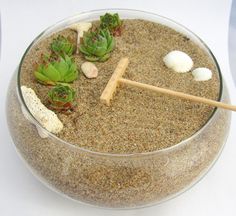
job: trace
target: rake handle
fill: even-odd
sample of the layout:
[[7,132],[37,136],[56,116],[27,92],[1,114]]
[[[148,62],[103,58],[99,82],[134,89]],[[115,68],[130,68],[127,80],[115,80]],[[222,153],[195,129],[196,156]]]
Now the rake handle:
[[236,111],[236,106],[228,104],[213,100],[205,98],[187,94],[185,93],[179,92],[172,90],[154,86],[129,80],[127,79],[121,78],[117,81],[120,83],[126,84],[132,86],[140,88],[147,90],[151,90],[152,91],[169,95],[197,102],[205,104],[216,107],[218,107],[229,110]]

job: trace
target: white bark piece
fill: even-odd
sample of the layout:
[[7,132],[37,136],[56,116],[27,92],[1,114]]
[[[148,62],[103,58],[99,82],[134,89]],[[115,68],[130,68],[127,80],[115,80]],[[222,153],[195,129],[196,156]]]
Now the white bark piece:
[[189,72],[193,66],[193,62],[190,56],[183,52],[181,51],[175,50],[170,52],[162,59],[167,67],[175,71],[175,72],[182,73]]
[[[46,129],[50,132],[56,134],[60,132],[63,128],[63,124],[62,123],[54,112],[45,107],[35,93],[34,90],[25,86],[21,86],[21,90],[26,104],[28,108],[37,121]],[[37,126],[38,131],[40,136],[44,138],[46,137],[46,135],[44,131],[43,131]],[[23,108],[22,110],[24,115],[32,124],[32,120],[30,120],[30,116],[28,116],[28,114]]]
[[206,81],[211,79],[212,77],[212,72],[211,70],[207,68],[201,67],[202,68],[197,68],[192,71],[192,75],[194,76],[194,80],[197,81]]
[[96,78],[98,75],[98,70],[95,64],[94,64],[90,62],[85,62],[81,65],[81,69],[85,76],[90,79],[92,78]]

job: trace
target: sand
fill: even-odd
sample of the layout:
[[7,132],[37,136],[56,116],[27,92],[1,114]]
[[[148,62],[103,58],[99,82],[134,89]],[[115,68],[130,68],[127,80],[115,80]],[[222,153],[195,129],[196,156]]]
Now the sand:
[[[99,70],[99,75],[97,79],[87,79],[81,74],[79,79],[71,85],[76,89],[78,97],[77,99],[78,105],[74,113],[70,115],[59,114],[59,118],[63,121],[64,129],[58,136],[62,139],[75,145],[98,152],[123,153],[127,153],[148,152],[172,146],[191,136],[203,126],[211,115],[214,108],[200,104],[142,90],[125,86],[121,86],[115,94],[111,107],[107,107],[100,103],[99,98],[116,66],[121,57],[129,57],[130,63],[124,77],[137,81],[212,99],[218,99],[219,95],[219,80],[215,65],[211,58],[201,49],[186,37],[167,27],[146,21],[138,20],[125,20],[124,24],[125,28],[121,37],[116,37],[116,48],[112,54],[111,58],[105,63],[95,63]],[[196,82],[193,78],[191,72],[183,74],[176,73],[166,67],[163,62],[163,57],[172,50],[180,50],[186,52],[194,60],[194,68],[201,67],[207,67],[213,71],[213,79],[203,82]],[[41,99],[47,106],[46,96],[50,87],[38,84],[33,75],[35,68],[35,63],[40,61],[40,55],[49,51],[48,47],[53,38],[58,34],[56,34],[42,41],[27,54],[22,66],[21,75],[21,84],[33,88]],[[71,37],[76,43],[76,33],[68,29],[58,33]],[[75,56],[75,60],[79,68],[84,59],[82,54],[80,54]]]

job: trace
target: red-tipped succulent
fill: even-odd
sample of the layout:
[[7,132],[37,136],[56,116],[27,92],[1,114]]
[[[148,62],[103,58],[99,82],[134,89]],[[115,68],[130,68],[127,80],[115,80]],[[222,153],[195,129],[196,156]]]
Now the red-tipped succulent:
[[120,36],[122,31],[123,22],[124,21],[120,20],[118,13],[112,14],[108,13],[104,14],[106,15],[100,16],[100,23],[101,21],[100,28],[103,29],[108,29],[114,37],[115,36]]
[[76,105],[75,98],[76,98],[76,94],[75,90],[67,85],[63,85],[59,84],[61,85],[57,85],[51,89],[48,93],[48,107],[53,110],[59,112],[69,112],[73,111]]

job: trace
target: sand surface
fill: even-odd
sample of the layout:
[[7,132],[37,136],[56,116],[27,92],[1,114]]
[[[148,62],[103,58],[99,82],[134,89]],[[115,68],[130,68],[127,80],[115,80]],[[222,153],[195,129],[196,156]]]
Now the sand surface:
[[[206,53],[190,40],[179,33],[167,27],[147,21],[139,20],[124,20],[125,27],[121,37],[116,37],[116,47],[112,54],[110,59],[104,63],[95,63],[99,70],[99,76],[95,79],[88,79],[81,73],[79,79],[71,85],[76,89],[78,105],[74,113],[70,115],[58,114],[64,125],[64,130],[57,136],[75,145],[99,152],[126,153],[148,152],[169,147],[176,144],[189,137],[201,128],[206,122],[212,113],[213,108],[208,106],[187,101],[126,86],[120,86],[115,95],[112,101],[112,106],[108,107],[100,103],[99,98],[121,57],[129,57],[130,63],[125,73],[124,77],[136,81],[167,88],[187,93],[212,99],[217,99],[219,94],[219,88],[220,84],[216,68],[211,58]],[[53,38],[60,34],[71,37],[76,44],[76,33],[68,29],[66,29],[43,40],[29,51],[23,63],[21,73],[21,84],[33,88],[42,101],[46,104],[47,93],[50,87],[39,84],[35,79],[33,73],[35,69],[35,64],[40,61],[40,57],[42,53],[49,52],[49,45]],[[194,60],[194,65],[193,69],[199,67],[206,67],[212,70],[214,76],[211,80],[203,82],[195,82],[191,73],[182,74],[176,73],[166,67],[162,60],[165,55],[172,50],[180,50],[186,52]],[[82,54],[79,54],[74,57],[78,67],[85,61]]]

